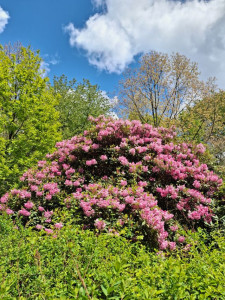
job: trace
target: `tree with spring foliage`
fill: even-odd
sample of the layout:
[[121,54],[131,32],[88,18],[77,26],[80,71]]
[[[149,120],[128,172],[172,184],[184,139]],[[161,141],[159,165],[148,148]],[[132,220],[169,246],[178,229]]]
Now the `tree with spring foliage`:
[[78,83],[76,79],[68,80],[66,76],[62,74],[62,76],[54,78],[54,88],[55,94],[59,96],[59,104],[57,108],[59,112],[62,131],[63,137],[65,139],[70,138],[76,134],[79,134],[90,127],[90,123],[88,119],[89,115],[95,116],[96,117],[100,115],[109,115],[112,106],[110,103],[110,99],[101,91],[97,85],[92,85],[88,79],[84,79],[82,83]]
[[194,106],[187,106],[180,116],[179,119],[179,125],[182,135],[184,139],[197,142],[201,142],[207,144],[211,152],[214,156],[218,164],[224,167],[225,163],[225,148],[224,150],[225,139],[225,91],[220,90],[201,100],[196,102]]
[[42,61],[38,52],[35,52],[28,48],[19,45],[15,47],[10,46],[0,47],[0,158],[0,195],[18,181],[18,175],[22,174],[25,170],[33,165],[38,160],[42,158],[45,154],[53,149],[56,141],[60,139],[58,113],[55,108],[57,102],[53,95],[52,90],[48,82],[48,78],[43,78],[43,71],[40,66]]
[[179,114],[182,112],[186,105],[190,105],[198,99],[202,99],[202,97],[207,91],[207,85],[203,82],[199,80],[199,73],[197,64],[192,62],[186,57],[178,53],[169,55],[153,51],[141,57],[139,65],[136,69],[129,69],[124,73],[124,77],[120,83],[120,105],[123,114],[131,119],[139,119],[142,123],[149,122],[155,126],[165,126],[173,124],[177,119]]

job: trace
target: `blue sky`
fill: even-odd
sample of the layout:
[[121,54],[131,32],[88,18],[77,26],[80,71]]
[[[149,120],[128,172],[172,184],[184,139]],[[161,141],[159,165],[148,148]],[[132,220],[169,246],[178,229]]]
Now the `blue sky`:
[[0,5],[4,11],[7,11],[10,17],[4,30],[0,35],[0,43],[4,45],[10,42],[13,43],[19,41],[25,46],[31,45],[34,50],[39,49],[41,55],[45,62],[49,64],[48,68],[50,69],[48,76],[52,79],[54,75],[59,76],[64,73],[69,79],[76,78],[79,82],[84,78],[89,79],[92,84],[98,84],[102,90],[104,90],[111,94],[117,86],[119,75],[110,73],[98,70],[95,66],[90,65],[82,49],[72,48],[69,43],[69,35],[64,31],[64,27],[70,22],[73,22],[76,26],[81,28],[89,17],[96,12],[96,8],[92,4],[91,0],[40,0],[36,1],[32,0],[0,0]]
[[219,87],[225,88],[225,36],[224,32],[225,24],[225,0],[190,0],[186,1],[174,0],[0,0],[0,44],[5,44],[19,41],[26,46],[31,45],[32,49],[39,49],[51,80],[56,75],[65,74],[69,79],[76,78],[79,82],[84,78],[89,79],[92,84],[97,84],[111,96],[116,89],[123,70],[128,66],[134,65],[141,54],[154,50],[169,53],[180,52],[199,64],[202,79],[206,80],[209,76],[216,76]]

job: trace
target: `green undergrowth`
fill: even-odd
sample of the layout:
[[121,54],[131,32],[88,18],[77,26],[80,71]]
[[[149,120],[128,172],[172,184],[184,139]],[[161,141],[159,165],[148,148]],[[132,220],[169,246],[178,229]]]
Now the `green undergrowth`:
[[147,299],[225,299],[225,284],[224,280],[225,270],[225,238],[221,234],[211,234],[209,243],[209,236],[202,231],[197,233],[189,233],[189,239],[192,244],[190,252],[176,251],[172,254],[166,253],[162,255],[147,251],[145,247],[138,242],[132,243],[121,237],[104,234],[97,235],[93,232],[83,230],[79,228],[68,224],[62,228],[57,237],[47,236],[28,228],[20,226],[16,229],[9,219],[4,216],[0,216],[0,299],[125,299],[129,300],[136,299]]

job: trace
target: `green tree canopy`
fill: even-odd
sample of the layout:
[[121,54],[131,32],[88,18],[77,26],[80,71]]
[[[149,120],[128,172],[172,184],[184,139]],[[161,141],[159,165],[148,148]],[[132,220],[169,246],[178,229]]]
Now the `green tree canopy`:
[[187,140],[198,142],[202,142],[208,145],[209,148],[216,159],[217,163],[225,165],[225,99],[225,91],[220,90],[219,92],[213,92],[209,97],[205,97],[201,100],[197,101],[194,106],[187,106],[179,117],[179,125],[181,132],[182,136]]
[[0,52],[0,155],[0,193],[2,193],[15,183],[19,175],[21,174],[34,163],[38,160],[43,158],[45,154],[52,150],[56,141],[61,138],[59,131],[58,113],[55,108],[57,102],[54,96],[53,91],[48,82],[48,78],[43,78],[43,70],[41,70],[41,59],[38,52],[34,52],[30,48],[26,48],[21,46],[15,48],[8,46],[4,48],[1,45]]
[[108,97],[102,93],[97,85],[93,85],[85,78],[82,83],[78,83],[75,79],[68,80],[66,76],[62,74],[62,76],[54,78],[54,90],[57,97],[59,94],[59,101],[58,110],[60,114],[60,122],[62,125],[62,133],[64,139],[70,138],[75,135],[81,133],[90,127],[90,123],[87,117],[91,115],[94,117],[101,115],[109,115],[111,107],[110,101]]

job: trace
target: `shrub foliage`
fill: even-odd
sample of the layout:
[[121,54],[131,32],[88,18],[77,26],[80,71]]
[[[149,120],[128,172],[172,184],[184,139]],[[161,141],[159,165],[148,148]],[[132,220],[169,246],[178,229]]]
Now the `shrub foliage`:
[[20,216],[25,224],[35,226],[39,230],[45,230],[47,234],[53,234],[62,227],[64,222],[68,216],[75,222],[80,222],[83,227],[111,233],[115,235],[123,235],[134,240],[142,239],[151,246],[162,250],[167,249],[174,250],[178,244],[183,245],[187,244],[183,233],[188,229],[193,229],[206,223],[210,223],[213,215],[212,206],[212,197],[222,183],[218,176],[208,169],[207,164],[201,164],[199,160],[205,149],[202,144],[195,146],[186,143],[176,144],[174,140],[176,135],[174,129],[154,128],[148,124],[143,125],[138,121],[131,121],[115,120],[101,116],[95,119],[89,118],[95,124],[89,131],[85,131],[83,136],[76,136],[69,140],[65,140],[56,144],[57,150],[52,154],[47,154],[47,161],[39,161],[37,168],[28,170],[20,179],[24,184],[24,188],[20,190],[12,190],[0,199],[1,203],[0,209],[14,216]]

